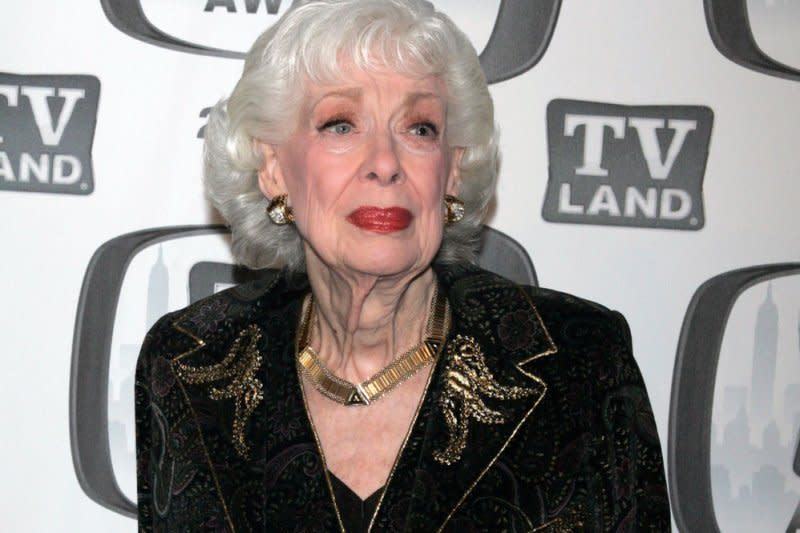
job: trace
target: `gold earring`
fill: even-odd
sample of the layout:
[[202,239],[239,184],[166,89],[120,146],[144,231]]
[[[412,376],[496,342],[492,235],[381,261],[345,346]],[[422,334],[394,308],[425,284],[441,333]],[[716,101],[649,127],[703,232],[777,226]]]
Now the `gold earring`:
[[291,223],[294,219],[293,213],[291,207],[287,205],[287,195],[283,194],[275,197],[270,201],[266,209],[266,213],[272,222],[277,225],[285,225]]
[[445,217],[445,224],[456,223],[463,219],[465,212],[465,205],[463,201],[457,197],[452,195],[446,194],[444,200],[446,212]]

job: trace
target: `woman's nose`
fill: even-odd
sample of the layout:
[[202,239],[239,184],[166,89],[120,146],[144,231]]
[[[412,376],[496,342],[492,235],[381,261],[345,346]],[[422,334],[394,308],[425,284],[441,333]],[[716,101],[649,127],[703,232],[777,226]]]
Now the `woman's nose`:
[[367,179],[376,180],[382,185],[387,185],[399,182],[403,177],[399,159],[398,157],[396,143],[389,131],[384,133],[377,133],[372,139],[369,156],[365,170]]

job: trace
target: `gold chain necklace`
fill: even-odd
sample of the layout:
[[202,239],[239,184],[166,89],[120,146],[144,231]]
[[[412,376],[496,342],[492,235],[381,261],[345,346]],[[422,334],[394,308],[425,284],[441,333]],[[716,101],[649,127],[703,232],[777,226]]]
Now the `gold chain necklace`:
[[425,338],[420,344],[406,352],[389,365],[361,383],[354,384],[336,376],[321,362],[317,353],[309,344],[312,330],[313,299],[310,295],[299,331],[298,346],[302,347],[298,355],[298,366],[317,390],[330,399],[344,405],[369,405],[408,379],[435,359],[439,347],[444,341],[449,328],[450,314],[447,298],[436,287],[434,293],[425,332]]

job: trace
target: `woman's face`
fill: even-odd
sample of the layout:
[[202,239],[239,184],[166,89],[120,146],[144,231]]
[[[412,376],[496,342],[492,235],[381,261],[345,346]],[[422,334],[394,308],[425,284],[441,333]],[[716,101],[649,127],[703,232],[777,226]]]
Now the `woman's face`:
[[431,262],[441,243],[444,215],[443,198],[445,193],[457,194],[460,184],[457,164],[463,150],[450,148],[445,141],[446,99],[444,84],[435,77],[416,79],[389,70],[367,73],[352,67],[345,71],[344,81],[333,85],[309,84],[296,129],[285,143],[276,146],[264,145],[265,163],[259,175],[260,188],[268,198],[287,193],[298,230],[305,241],[306,255],[314,254],[327,266],[339,271],[384,276],[402,275],[424,270]]

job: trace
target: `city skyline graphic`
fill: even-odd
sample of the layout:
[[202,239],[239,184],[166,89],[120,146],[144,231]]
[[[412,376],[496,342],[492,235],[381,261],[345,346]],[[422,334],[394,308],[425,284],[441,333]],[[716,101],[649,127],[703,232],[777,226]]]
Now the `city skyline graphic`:
[[[736,324],[727,323],[725,337],[733,336],[737,342],[723,342],[715,387],[711,434],[711,479],[714,508],[720,530],[724,532],[796,532],[798,525],[795,515],[800,503],[800,480],[792,470],[800,429],[800,377],[795,370],[800,362],[800,306],[795,298],[781,306],[776,300],[776,285],[800,285],[796,276],[786,280],[766,282],[751,288],[738,299],[731,314],[737,313]],[[742,315],[750,324],[751,343],[743,342],[747,335],[742,331],[730,331],[742,325]],[[794,328],[781,327],[783,315],[794,318]]]

